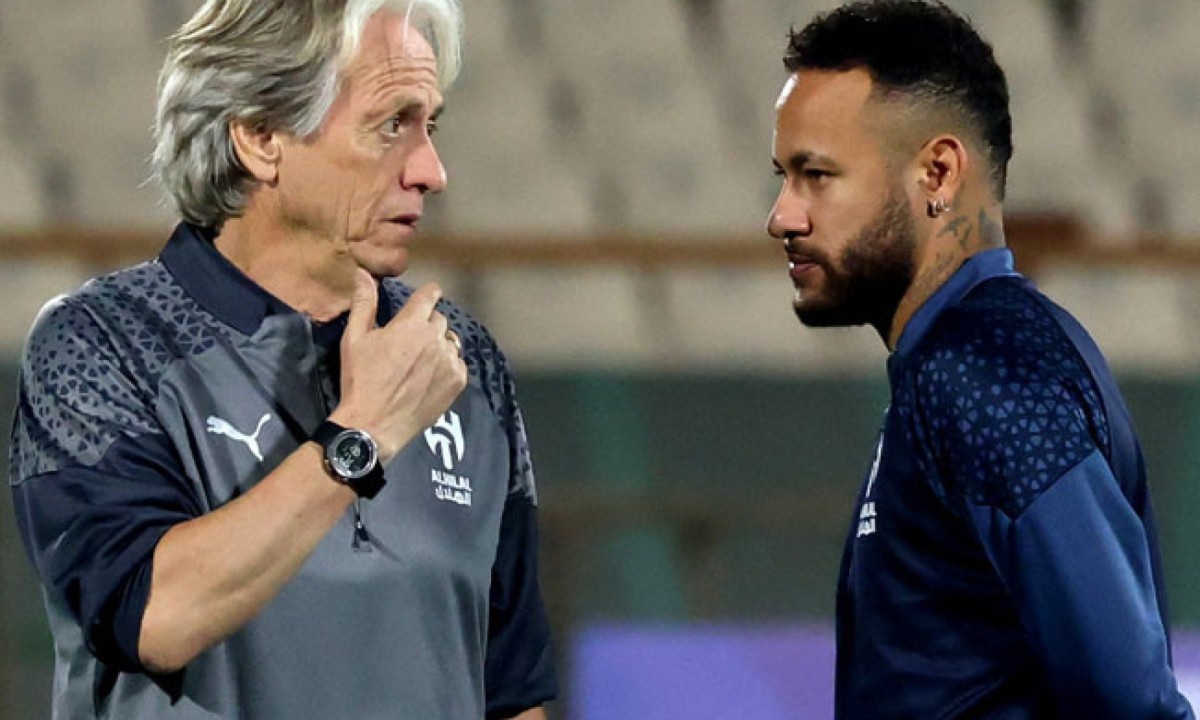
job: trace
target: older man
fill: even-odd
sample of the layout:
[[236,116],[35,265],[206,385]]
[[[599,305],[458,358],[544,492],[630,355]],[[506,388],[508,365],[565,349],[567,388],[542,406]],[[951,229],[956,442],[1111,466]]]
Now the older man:
[[539,718],[556,689],[536,571],[535,491],[523,426],[504,357],[486,331],[427,285],[415,291],[392,278],[404,272],[426,194],[442,191],[447,179],[432,139],[445,88],[459,65],[460,10],[453,0],[209,0],[173,39],[161,78],[155,163],[182,220],[158,260],[102,277],[50,305],[36,322],[25,354],[11,462],[18,521],[43,587],[57,654],[55,717],[140,719],[257,718]]

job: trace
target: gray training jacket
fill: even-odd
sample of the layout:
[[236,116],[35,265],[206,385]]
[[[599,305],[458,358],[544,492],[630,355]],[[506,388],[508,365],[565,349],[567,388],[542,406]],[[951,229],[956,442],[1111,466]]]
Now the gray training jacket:
[[[11,481],[19,528],[41,582],[55,646],[54,718],[137,720],[373,720],[462,720],[510,716],[554,697],[555,683],[547,626],[537,582],[535,488],[524,430],[505,359],[485,329],[450,303],[440,307],[462,339],[471,382],[449,411],[386,467],[387,487],[345,514],[283,591],[253,620],[173,676],[150,676],[138,660],[137,639],[149,589],[152,549],[169,527],[212,511],[247,491],[302,443],[337,403],[337,346],[345,319],[319,326],[260,289],[215,250],[208,230],[181,223],[159,259],[99,279],[48,305],[36,321],[25,351],[11,453]],[[411,293],[400,281],[381,283],[379,322],[390,319]]]

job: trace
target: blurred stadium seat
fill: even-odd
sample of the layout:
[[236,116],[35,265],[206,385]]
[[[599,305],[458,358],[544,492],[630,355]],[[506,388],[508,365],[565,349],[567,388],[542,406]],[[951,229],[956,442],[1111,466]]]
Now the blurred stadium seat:
[[800,327],[791,308],[792,291],[782,261],[777,269],[736,268],[681,270],[660,274],[663,299],[654,315],[659,345],[671,354],[662,360],[664,368],[704,368],[708,370],[741,373],[800,374],[820,368],[839,368],[843,371],[869,373],[882,363],[886,352],[881,342],[869,333],[836,331],[814,338],[814,330]]
[[[466,70],[451,94],[442,143],[455,182],[430,225],[461,232],[555,233],[569,239],[609,231],[643,233],[738,230],[759,225],[774,192],[767,164],[773,102],[784,77],[780,62],[788,28],[837,3],[833,0],[655,0],[588,3],[557,0],[480,0],[468,6]],[[1110,242],[1129,245],[1145,232],[1200,238],[1200,204],[1192,200],[1200,171],[1200,11],[1195,2],[1099,0],[1081,5],[1079,32],[1066,26],[1060,3],[1049,0],[950,0],[950,5],[972,17],[994,44],[1011,80],[1016,144],[1010,187],[1013,212],[1083,215]],[[52,221],[147,226],[170,219],[153,190],[144,186],[156,73],[162,57],[161,32],[189,7],[185,1],[101,0],[88,4],[8,0],[0,14],[1,63],[30,75],[26,97],[6,91],[3,104],[25,108],[20,159],[36,182],[8,180],[43,196],[38,204]]]
[[580,137],[591,171],[601,219],[608,228],[650,232],[731,229],[762,221],[758,194],[727,167],[736,146],[719,128],[714,98],[704,90],[692,48],[686,15],[676,0],[620,1],[600,4],[571,4],[550,0],[537,3],[544,18],[547,47],[578,99]]
[[643,279],[617,268],[578,269],[564,268],[549,272],[532,269],[510,269],[495,270],[480,278],[479,292],[487,309],[483,318],[493,333],[503,338],[506,353],[522,358],[526,366],[584,363],[596,367],[636,367],[653,356],[655,344],[641,307],[645,299]]
[[17,63],[29,74],[31,91],[23,100],[30,106],[22,109],[26,121],[37,127],[22,129],[26,150],[46,167],[43,203],[49,222],[118,226],[132,223],[146,225],[170,216],[158,203],[158,189],[145,186],[150,174],[146,159],[150,153],[156,75],[161,62],[161,44],[150,32],[145,3],[105,2],[103,12],[72,4],[19,1],[5,4],[3,39],[12,62]]
[[[44,219],[39,181],[35,164],[28,159],[21,156],[19,148],[5,143],[2,125],[0,127],[0,226],[29,228],[40,225]],[[0,241],[0,254],[4,244]]]
[[1132,243],[1136,209],[1129,176],[1113,172],[1111,146],[1105,143],[1093,118],[1093,92],[1078,53],[1063,40],[1065,34],[1050,4],[1042,0],[1017,0],[1001,3],[978,0],[950,0],[949,4],[969,17],[991,43],[1008,79],[1013,120],[1014,157],[1010,165],[1008,207],[1011,212],[1063,214],[1082,217],[1105,236]]
[[1146,0],[1134,3],[1123,0],[1094,0],[1084,18],[1086,58],[1097,88],[1113,103],[1127,150],[1120,170],[1131,179],[1131,194],[1143,203],[1141,220],[1152,229],[1184,238],[1200,238],[1200,203],[1196,198],[1196,189],[1200,184],[1200,41],[1200,3],[1175,0]]

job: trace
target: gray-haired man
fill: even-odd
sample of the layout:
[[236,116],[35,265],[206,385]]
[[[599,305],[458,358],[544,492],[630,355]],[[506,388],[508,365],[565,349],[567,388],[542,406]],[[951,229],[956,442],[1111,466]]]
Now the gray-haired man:
[[504,357],[480,325],[443,300],[434,284],[414,290],[392,279],[404,271],[425,195],[443,190],[446,176],[431,138],[445,87],[457,74],[461,13],[454,0],[209,0],[175,36],[161,77],[155,164],[183,219],[159,259],[97,280],[46,308],[34,327],[24,359],[11,462],[17,519],[42,583],[56,647],[55,716],[75,718],[415,718],[545,718],[541,706],[556,693],[547,626],[537,585],[535,495],[523,425]]

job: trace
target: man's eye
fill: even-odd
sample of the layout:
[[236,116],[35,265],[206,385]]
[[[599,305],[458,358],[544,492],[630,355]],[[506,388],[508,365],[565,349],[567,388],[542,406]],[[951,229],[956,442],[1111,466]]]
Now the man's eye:
[[382,134],[388,138],[394,138],[398,136],[406,120],[404,113],[398,113],[387,120],[384,124],[381,129]]
[[777,177],[784,177],[786,174],[782,168],[778,167],[773,167],[773,175]]
[[804,170],[804,176],[810,180],[819,182],[831,177],[831,173],[819,169],[812,168]]
[[438,120],[434,119],[430,119],[426,124],[426,131],[428,135],[432,136],[436,134],[439,128],[438,124]]

